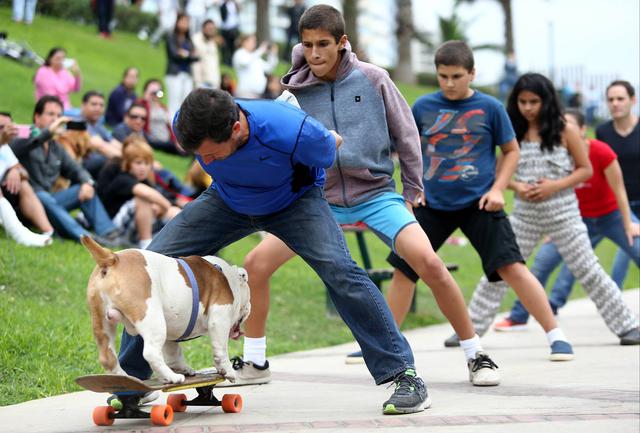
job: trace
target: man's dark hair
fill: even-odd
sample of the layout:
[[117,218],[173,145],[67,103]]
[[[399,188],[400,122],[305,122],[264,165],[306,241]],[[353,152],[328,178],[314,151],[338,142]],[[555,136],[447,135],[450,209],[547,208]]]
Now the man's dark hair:
[[192,91],[182,103],[174,125],[176,135],[181,145],[186,151],[193,152],[199,148],[203,140],[208,138],[217,143],[225,141],[230,138],[233,126],[239,118],[238,108],[234,100],[228,92],[217,89],[205,89],[201,88]]
[[301,17],[298,26],[300,36],[304,30],[323,30],[328,32],[335,38],[336,44],[345,33],[345,23],[341,13],[336,9],[331,6],[323,4],[315,5],[305,11]]
[[577,108],[569,107],[570,108],[565,108],[564,113],[564,115],[568,115],[573,116],[576,120],[578,124],[579,127],[583,127],[585,124],[585,117],[581,110]]
[[470,73],[474,68],[474,58],[473,53],[469,46],[464,41],[456,40],[450,40],[441,45],[436,52],[434,60],[436,68],[441,65],[448,66],[458,66],[463,67]]
[[141,102],[135,102],[131,104],[127,110],[126,114],[128,115],[136,108],[144,109],[148,116],[148,110],[146,105]]
[[10,112],[0,111],[0,116],[9,117],[7,118],[12,119],[12,116]]
[[95,90],[90,90],[85,93],[82,98],[82,103],[84,104],[88,102],[92,97],[100,97],[101,99],[105,99],[104,95],[100,92]]
[[615,80],[608,85],[606,91],[606,95],[608,95],[608,92],[611,87],[617,86],[621,86],[625,88],[629,96],[629,98],[633,98],[635,95],[635,91],[631,83],[625,80]]
[[33,117],[35,120],[35,115],[42,115],[47,104],[52,103],[58,104],[63,111],[64,109],[63,104],[59,97],[51,95],[45,95],[40,98],[36,103],[34,110]]

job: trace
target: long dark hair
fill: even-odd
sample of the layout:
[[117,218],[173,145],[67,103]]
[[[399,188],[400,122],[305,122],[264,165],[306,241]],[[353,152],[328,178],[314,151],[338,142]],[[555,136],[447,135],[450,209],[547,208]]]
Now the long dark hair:
[[53,56],[59,52],[63,52],[67,53],[65,49],[61,47],[52,47],[45,59],[45,61],[44,65],[47,66],[51,66],[51,60]]
[[538,116],[539,134],[542,141],[541,146],[542,150],[552,151],[553,147],[561,143],[561,135],[566,123],[563,118],[563,108],[556,91],[551,81],[543,75],[536,73],[527,73],[519,77],[512,90],[507,103],[507,110],[516,134],[516,137],[519,143],[524,137],[529,127],[528,122],[520,112],[517,101],[520,93],[524,91],[529,91],[540,97],[542,101],[541,108]]

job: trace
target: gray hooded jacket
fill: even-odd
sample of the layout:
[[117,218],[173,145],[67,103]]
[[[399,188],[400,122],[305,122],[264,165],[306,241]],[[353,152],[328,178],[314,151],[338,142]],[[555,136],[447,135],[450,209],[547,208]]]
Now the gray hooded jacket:
[[303,48],[300,43],[293,48],[293,66],[282,80],[283,86],[295,95],[302,109],[325,125],[328,129],[332,129],[342,136],[343,142],[338,151],[335,163],[327,172],[325,192],[328,201],[332,204],[342,206],[354,206],[386,192],[395,191],[395,183],[393,179],[394,164],[390,157],[392,142],[399,156],[404,199],[412,202],[422,190],[422,162],[420,140],[416,125],[409,107],[385,70],[371,64],[359,61],[347,41],[334,82],[320,80],[312,72],[303,55]]

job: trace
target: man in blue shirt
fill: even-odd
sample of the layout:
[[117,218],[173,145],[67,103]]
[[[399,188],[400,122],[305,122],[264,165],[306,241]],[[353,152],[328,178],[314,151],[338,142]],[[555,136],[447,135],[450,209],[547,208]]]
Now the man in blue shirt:
[[[333,164],[337,147],[341,144],[342,138],[302,111],[284,102],[260,100],[234,100],[228,93],[219,90],[197,89],[188,96],[174,119],[174,129],[182,147],[187,151],[193,152],[213,181],[211,187],[191,203],[158,234],[147,249],[170,256],[208,255],[256,231],[263,230],[277,236],[313,268],[325,284],[338,311],[362,348],[370,372],[378,385],[392,381],[397,384],[390,400],[401,413],[417,412],[430,405],[424,383],[415,370],[413,354],[408,342],[400,332],[379,290],[349,255],[342,233],[323,195],[324,170]],[[146,380],[152,372],[143,357],[143,339],[129,335],[124,331],[120,353],[120,365],[129,374]]]

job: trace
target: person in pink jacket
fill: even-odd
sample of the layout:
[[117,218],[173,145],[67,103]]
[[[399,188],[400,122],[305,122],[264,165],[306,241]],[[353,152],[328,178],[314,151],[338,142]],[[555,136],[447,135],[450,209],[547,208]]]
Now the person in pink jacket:
[[81,72],[76,61],[71,61],[68,67],[65,67],[66,51],[60,47],[54,47],[50,51],[45,61],[45,64],[38,69],[34,78],[35,92],[35,97],[37,101],[44,95],[51,95],[59,97],[63,103],[65,111],[72,107],[69,98],[70,93],[79,91],[81,86]]

